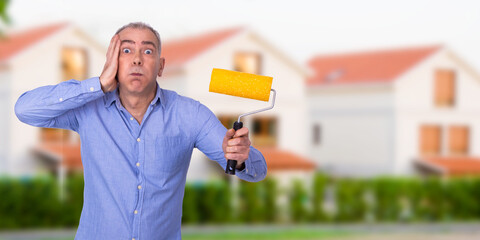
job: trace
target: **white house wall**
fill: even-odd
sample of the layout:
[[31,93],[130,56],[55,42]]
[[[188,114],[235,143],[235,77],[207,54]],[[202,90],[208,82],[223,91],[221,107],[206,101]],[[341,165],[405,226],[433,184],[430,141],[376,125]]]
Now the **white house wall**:
[[24,92],[43,85],[50,85],[58,83],[61,74],[60,69],[61,64],[59,59],[60,53],[60,49],[52,38],[52,41],[43,41],[36,45],[21,52],[12,62],[12,77],[11,102],[9,114],[11,133],[10,137],[9,173],[16,175],[21,174],[34,174],[36,165],[31,156],[31,150],[39,141],[39,129],[20,122],[16,117],[13,110],[14,105],[19,96]]
[[274,108],[255,116],[276,116],[278,121],[278,147],[295,152],[302,155],[306,153],[306,103],[304,87],[304,77],[292,66],[284,61],[275,52],[270,51],[268,47],[256,41],[254,37],[247,32],[224,42],[188,64],[188,91],[189,95],[207,105],[215,114],[230,114],[237,115],[254,110],[271,106],[268,102],[235,97],[216,93],[212,93],[208,91],[212,68],[234,69],[234,56],[236,52],[243,51],[259,52],[262,56],[262,75],[273,76],[273,82],[272,86],[277,92],[276,102]]
[[[371,176],[393,172],[393,119],[393,96],[390,85],[367,86],[312,87],[309,92],[310,121],[309,125],[311,130],[308,136],[310,148],[310,158],[315,159],[322,170],[335,175],[362,176]],[[317,123],[320,127],[320,144],[313,144],[313,125]]]
[[[480,80],[463,66],[456,58],[452,58],[448,49],[443,49],[422,63],[400,78],[395,87],[396,123],[396,160],[396,172],[400,174],[410,174],[414,172],[412,161],[419,157],[419,129],[422,124],[429,124],[440,125],[442,128],[442,145],[443,155],[447,155],[448,140],[448,127],[457,124],[470,126],[470,143],[469,155],[480,157],[480,107],[478,104],[480,101]],[[456,75],[455,89],[455,103],[454,107],[446,107],[440,108],[435,106],[434,101],[434,90],[435,70],[442,68],[453,69]]]
[[83,35],[73,28],[68,28],[50,36],[31,47],[20,53],[11,60],[11,74],[10,78],[11,86],[8,112],[7,116],[11,133],[9,137],[8,172],[15,175],[22,174],[32,174],[36,172],[36,162],[33,161],[31,154],[32,147],[39,143],[39,129],[20,122],[16,117],[14,113],[14,104],[20,95],[24,92],[40,86],[56,84],[62,81],[61,76],[61,51],[63,47],[67,46],[84,47],[87,51],[88,65],[87,76],[99,76],[103,67],[105,56],[103,51]]
[[10,86],[10,82],[8,81],[10,78],[10,72],[7,67],[3,68],[0,67],[0,116],[4,116],[0,120],[0,137],[1,135],[0,142],[0,174],[6,173],[7,169],[8,144],[9,138],[9,119],[7,118],[11,105],[9,101],[10,92],[8,91]]
[[[295,68],[281,59],[277,54],[258,41],[247,32],[245,32],[229,39],[206,51],[187,64],[184,69],[186,83],[182,92],[187,96],[195,99],[206,105],[216,114],[227,114],[237,116],[243,113],[270,106],[271,103],[208,92],[212,68],[234,69],[234,54],[239,51],[248,51],[259,52],[262,56],[262,75],[273,76],[272,88],[277,90],[276,104],[273,109],[255,116],[273,116],[277,118],[277,146],[301,155],[306,155],[306,115],[304,87],[304,76]],[[195,149],[192,159],[190,169],[200,169],[204,163],[201,159],[206,157]],[[205,178],[203,171],[189,171],[187,179],[200,179]],[[242,119],[246,127],[252,128],[250,124],[252,117],[246,117]]]
[[186,96],[188,94],[187,90],[185,74],[183,73],[179,73],[174,75],[168,76],[157,77],[157,81],[160,87],[164,89],[172,90],[178,93],[178,94]]

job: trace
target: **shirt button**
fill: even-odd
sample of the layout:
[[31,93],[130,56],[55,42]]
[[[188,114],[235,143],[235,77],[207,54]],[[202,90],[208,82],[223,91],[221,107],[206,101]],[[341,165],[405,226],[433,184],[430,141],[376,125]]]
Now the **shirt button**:
[[63,102],[63,98],[59,98],[60,103],[62,100]]
[[134,214],[137,214],[139,212],[136,210],[135,209]]
[[92,87],[90,87],[90,91],[94,91],[94,88]]
[[132,238],[132,240],[135,240],[135,238]]
[[140,138],[137,138],[137,142],[140,142],[141,141]]
[[130,116],[130,120],[133,120],[135,118],[131,117]]
[[141,189],[142,188],[141,185],[138,185],[138,189]]
[[137,162],[136,165],[138,168],[140,165],[140,163]]

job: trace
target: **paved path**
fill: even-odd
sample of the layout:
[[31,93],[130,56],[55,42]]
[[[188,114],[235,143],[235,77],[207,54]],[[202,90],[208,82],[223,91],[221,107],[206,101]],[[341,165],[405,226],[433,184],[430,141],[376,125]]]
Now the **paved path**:
[[[182,226],[182,233],[187,234],[203,233],[205,234],[219,232],[266,232],[296,230],[330,232],[343,232],[351,234],[353,236],[322,238],[322,240],[402,240],[480,240],[480,222],[475,223],[424,224],[348,224],[288,225],[249,225],[227,226],[210,225]],[[76,229],[50,229],[48,230],[36,230],[0,231],[0,240],[62,240],[73,239]]]
[[[262,232],[298,230],[303,230],[307,232],[326,232],[347,233],[349,236],[341,237],[331,237],[332,240],[400,240],[408,239],[413,240],[480,240],[480,222],[473,222],[471,223],[448,223],[426,224],[422,223],[408,224],[319,224],[315,225],[311,224],[303,225],[258,225],[248,226],[244,225],[234,226],[183,226],[181,231],[185,234],[223,232]],[[331,238],[321,238],[326,240]]]
[[0,240],[65,240],[70,238],[73,239],[75,235],[76,229],[48,229],[44,230],[27,230],[5,231],[0,231]]
[[480,233],[471,234],[451,233],[435,234],[429,233],[429,234],[426,233],[422,234],[378,234],[359,236],[354,237],[336,238],[327,238],[323,240],[476,240],[480,239]]

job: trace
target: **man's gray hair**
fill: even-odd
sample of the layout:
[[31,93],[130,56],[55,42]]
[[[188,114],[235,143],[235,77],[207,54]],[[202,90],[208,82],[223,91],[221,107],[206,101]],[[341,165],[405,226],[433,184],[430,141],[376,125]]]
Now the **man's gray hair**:
[[123,26],[117,30],[115,34],[117,34],[121,32],[123,30],[127,28],[140,29],[146,29],[150,30],[154,34],[157,39],[158,49],[159,55],[161,55],[161,42],[159,33],[152,27],[149,25],[145,23],[141,22],[133,22]]

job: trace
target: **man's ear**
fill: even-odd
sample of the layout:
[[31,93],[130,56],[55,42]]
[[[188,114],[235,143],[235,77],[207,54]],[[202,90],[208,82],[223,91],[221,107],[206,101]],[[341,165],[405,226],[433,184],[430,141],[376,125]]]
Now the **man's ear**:
[[160,63],[159,61],[160,67],[158,73],[158,77],[161,77],[165,66],[165,58],[161,57],[163,58],[160,58]]

